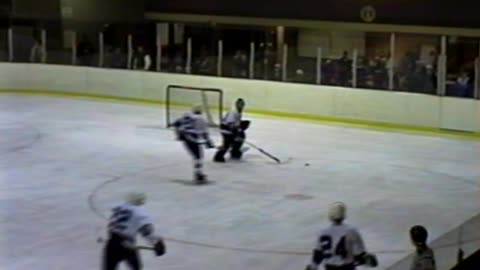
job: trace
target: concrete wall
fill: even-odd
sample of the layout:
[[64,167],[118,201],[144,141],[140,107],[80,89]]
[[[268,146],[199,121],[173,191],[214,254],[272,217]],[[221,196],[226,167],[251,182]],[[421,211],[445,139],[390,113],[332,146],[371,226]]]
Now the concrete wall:
[[126,0],[62,0],[63,17],[66,19],[71,19],[75,21],[86,22],[121,22],[138,21],[144,18],[144,1],[140,0],[136,1]]
[[[354,89],[335,87],[224,78],[220,78],[173,74],[102,69],[81,67],[32,64],[22,64],[0,63],[0,89],[37,90],[46,90],[95,94],[160,101],[164,100],[167,85],[180,85],[223,89],[225,96],[225,107],[238,97],[245,97],[251,110],[268,112],[294,114],[300,116],[312,116],[371,121],[375,122],[476,132],[480,132],[480,101],[464,99],[446,98],[408,93]],[[180,102],[182,97],[177,95]]]
[[300,29],[298,35],[298,55],[305,57],[317,58],[317,48],[321,46],[323,57],[328,58],[340,58],[344,51],[348,51],[351,58],[354,49],[357,49],[359,55],[361,56],[365,55],[366,45],[366,33],[361,31],[342,31],[306,29]]
[[44,0],[40,1],[36,0],[12,0],[13,10],[13,16],[19,18],[40,19],[53,20],[57,20],[61,18],[60,0]]

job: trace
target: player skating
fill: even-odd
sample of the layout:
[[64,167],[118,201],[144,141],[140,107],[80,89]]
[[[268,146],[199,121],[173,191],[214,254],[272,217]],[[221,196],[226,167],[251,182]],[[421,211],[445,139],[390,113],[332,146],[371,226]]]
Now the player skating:
[[223,140],[222,146],[218,150],[214,157],[214,162],[225,162],[225,155],[230,149],[230,155],[232,159],[236,160],[240,160],[243,154],[242,147],[245,141],[246,137],[245,130],[250,126],[250,121],[246,121],[242,120],[242,115],[245,105],[245,101],[239,97],[236,101],[233,107],[225,116],[222,120],[220,128]]
[[411,265],[410,270],[436,270],[436,265],[434,253],[432,249],[428,246],[427,242],[428,236],[428,232],[426,228],[420,225],[415,225],[410,230],[410,234],[411,240],[416,249]]
[[331,206],[328,215],[332,224],[328,227],[321,231],[316,247],[313,251],[312,262],[305,268],[308,270],[317,270],[319,265],[323,262],[326,270],[355,270],[357,265],[363,265],[371,267],[376,267],[378,263],[375,255],[367,253],[364,244],[363,240],[359,232],[353,227],[343,223],[346,216],[346,206],[342,203],[336,203]]
[[104,249],[102,270],[115,270],[120,262],[126,261],[132,270],[138,270],[142,269],[142,264],[136,246],[136,235],[141,234],[152,246],[157,256],[162,256],[165,252],[165,246],[161,237],[155,234],[153,225],[151,219],[143,207],[145,203],[146,197],[144,193],[129,193],[126,202],[114,208],[108,224],[108,229],[109,237]]
[[209,148],[214,148],[214,145],[209,136],[207,123],[202,114],[202,110],[200,106],[195,106],[190,113],[185,114],[174,122],[175,131],[177,135],[177,139],[181,140],[184,144],[187,150],[192,155],[194,166],[194,181],[201,183],[207,181],[206,176],[203,172],[203,150],[202,145],[205,144]]

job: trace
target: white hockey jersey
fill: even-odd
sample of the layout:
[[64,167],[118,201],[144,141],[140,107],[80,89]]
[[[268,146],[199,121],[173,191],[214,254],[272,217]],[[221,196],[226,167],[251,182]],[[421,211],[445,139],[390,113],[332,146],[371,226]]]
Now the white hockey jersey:
[[109,232],[115,233],[135,242],[136,236],[139,232],[140,229],[146,225],[152,224],[152,221],[150,217],[142,206],[137,206],[126,203],[116,207],[112,209],[112,214],[109,221],[108,228]]
[[198,143],[205,143],[209,140],[208,131],[208,126],[206,121],[201,115],[192,113],[185,113],[184,115],[175,121],[174,125],[178,132],[187,140]]
[[316,246],[316,250],[322,251],[323,262],[325,265],[338,266],[348,265],[354,263],[354,257],[366,252],[363,240],[359,232],[352,226],[345,224],[335,225],[337,224],[333,224],[320,232]]
[[221,131],[221,133],[226,134],[232,134],[232,130],[233,128],[237,128],[240,126],[242,118],[242,113],[239,112],[235,109],[232,110],[226,114],[222,120]]

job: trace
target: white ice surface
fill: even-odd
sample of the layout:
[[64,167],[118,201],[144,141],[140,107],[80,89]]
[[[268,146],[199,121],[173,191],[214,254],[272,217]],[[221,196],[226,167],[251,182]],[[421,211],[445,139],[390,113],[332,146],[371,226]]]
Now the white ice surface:
[[[318,231],[327,224],[326,214],[329,203],[342,200],[349,206],[348,223],[357,226],[363,235],[368,249],[378,253],[382,269],[405,256],[410,247],[407,231],[412,224],[425,224],[429,229],[433,240],[480,212],[480,142],[393,133],[255,117],[248,135],[251,141],[284,159],[292,157],[292,162],[282,165],[276,165],[251,148],[247,153],[245,162],[218,164],[210,162],[213,152],[207,152],[206,171],[213,183],[205,186],[193,186],[182,182],[191,179],[191,161],[170,130],[164,129],[164,108],[83,100],[30,96],[0,95],[0,269],[17,270],[72,270],[99,269],[102,246],[96,243],[97,231],[106,224],[100,215],[108,216],[109,207],[123,200],[124,194],[131,190],[147,191],[149,198],[147,206],[155,221],[158,231],[167,238],[168,254],[158,259],[149,252],[143,252],[144,269],[185,270],[284,270],[303,269]],[[261,253],[255,251],[292,251],[292,254]],[[252,252],[234,251],[238,247]],[[220,136],[213,135],[218,145]],[[202,244],[217,246],[213,249]]]

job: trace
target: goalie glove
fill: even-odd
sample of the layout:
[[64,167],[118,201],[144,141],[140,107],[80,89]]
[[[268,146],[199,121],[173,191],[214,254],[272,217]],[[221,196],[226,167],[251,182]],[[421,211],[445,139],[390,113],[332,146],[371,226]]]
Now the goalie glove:
[[215,148],[215,146],[213,142],[211,140],[207,140],[206,143],[206,147],[210,149],[213,148]]
[[158,256],[163,256],[166,252],[166,247],[163,241],[164,240],[158,240],[154,246],[154,251],[157,257]]
[[250,126],[251,121],[247,120],[242,120],[240,123],[240,129],[243,131],[247,130]]

